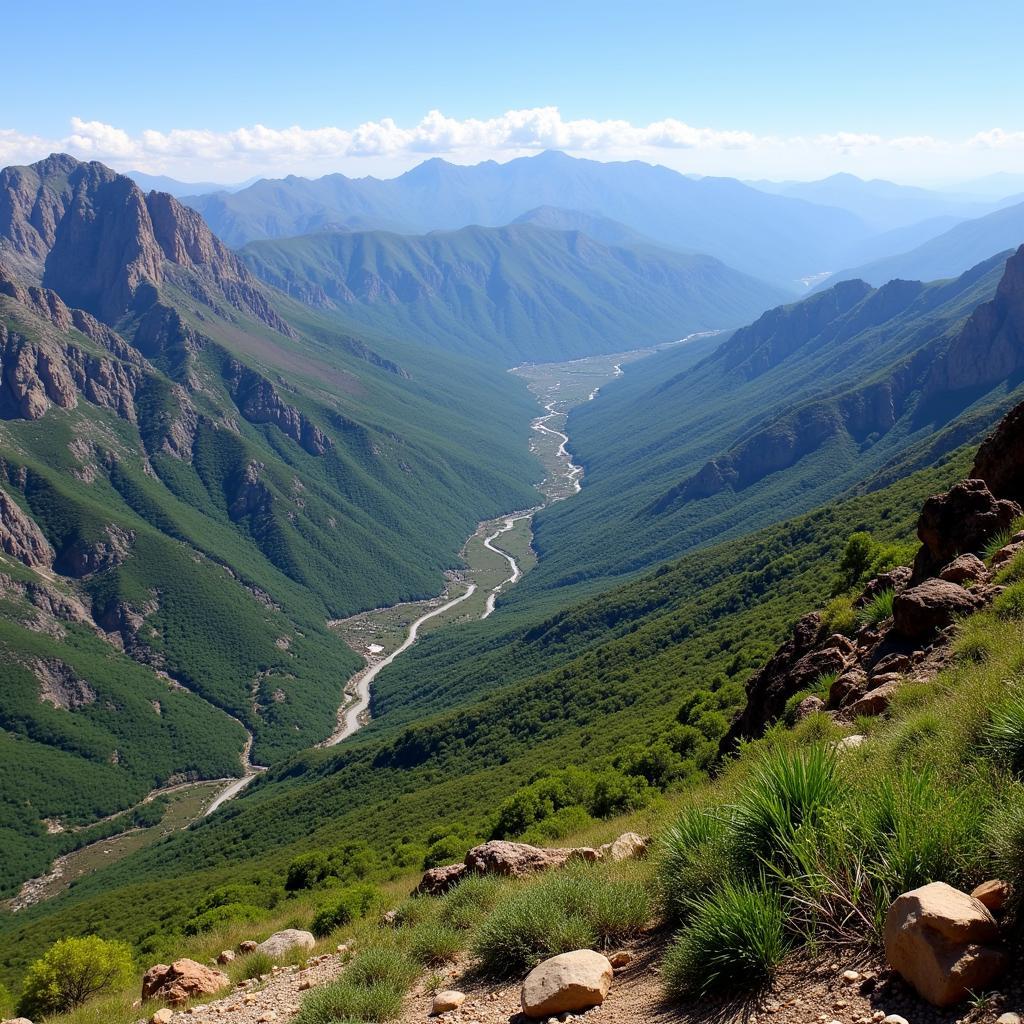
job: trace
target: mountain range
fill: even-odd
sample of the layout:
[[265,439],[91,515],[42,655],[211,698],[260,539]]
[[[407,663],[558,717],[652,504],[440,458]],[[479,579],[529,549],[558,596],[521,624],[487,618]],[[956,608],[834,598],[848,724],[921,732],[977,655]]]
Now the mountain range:
[[261,181],[234,194],[218,193],[191,197],[184,201],[201,213],[216,234],[235,247],[254,240],[302,235],[329,230],[386,230],[407,235],[476,225],[494,227],[505,225],[537,207],[548,206],[610,218],[662,245],[707,254],[743,272],[784,287],[793,287],[798,278],[843,264],[842,255],[873,232],[852,213],[787,197],[770,195],[728,178],[692,179],[668,169],[638,162],[604,163],[548,152],[499,164],[491,161],[468,167],[431,159],[394,179],[348,178],[338,173],[313,180],[294,177]]

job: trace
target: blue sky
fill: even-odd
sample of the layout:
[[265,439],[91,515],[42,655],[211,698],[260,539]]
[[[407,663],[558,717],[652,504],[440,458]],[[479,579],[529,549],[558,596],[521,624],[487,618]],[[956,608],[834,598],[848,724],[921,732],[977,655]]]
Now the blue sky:
[[[842,169],[909,178],[947,169],[950,177],[1001,170],[1024,171],[1024,105],[1020,104],[1019,54],[1024,5],[1002,2],[776,3],[729,0],[671,3],[483,2],[415,3],[237,2],[233,0],[86,4],[45,1],[4,10],[6,81],[22,83],[0,108],[0,154],[6,162],[52,143],[69,143],[121,166],[133,159],[151,170],[228,180],[256,173],[305,172],[389,173],[435,154],[465,162],[489,156],[504,160],[560,139],[601,159],[633,155],[704,173],[797,176]],[[523,117],[494,125],[507,111],[551,110],[579,129],[551,134],[522,127]],[[238,136],[258,125],[273,131],[337,129],[334,138]],[[392,124],[398,131],[373,132],[375,143],[345,141],[361,124]],[[446,130],[407,137],[431,110],[444,114]],[[629,132],[619,122],[637,129],[664,122],[703,132]],[[447,122],[492,125],[460,133]],[[602,132],[579,125],[613,123]]]

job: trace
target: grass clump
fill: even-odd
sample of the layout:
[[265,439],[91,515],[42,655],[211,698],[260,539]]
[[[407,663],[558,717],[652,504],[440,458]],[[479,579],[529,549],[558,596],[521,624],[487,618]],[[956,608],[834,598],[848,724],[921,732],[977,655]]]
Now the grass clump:
[[1024,690],[1018,685],[1008,691],[1003,700],[993,711],[986,729],[986,740],[996,760],[1009,770],[1018,774],[1024,771]]
[[274,959],[267,953],[257,950],[246,956],[241,961],[241,968],[240,979],[255,979],[270,973],[275,963]]
[[1019,620],[1024,618],[1024,582],[1012,584],[995,598],[992,604],[992,609],[999,618],[1006,620]]
[[453,961],[466,945],[466,933],[460,930],[436,921],[426,920],[412,929],[409,942],[409,954],[419,964],[429,967],[438,967]]
[[662,909],[668,919],[678,921],[686,917],[694,899],[704,897],[735,872],[732,823],[722,809],[691,808],[686,811],[665,832],[661,841],[659,873]]
[[788,949],[784,915],[779,895],[762,884],[726,881],[715,891],[694,900],[689,922],[670,948],[661,967],[666,993],[675,998],[699,997],[725,990],[755,989],[767,983]]
[[439,913],[439,920],[446,925],[457,929],[468,930],[475,928],[498,903],[508,884],[495,876],[479,875],[470,875],[443,897]]
[[858,629],[859,621],[857,612],[853,605],[853,598],[848,595],[840,595],[830,600],[822,611],[821,616],[823,630],[829,634],[840,633],[846,635],[851,635]]
[[892,588],[885,588],[870,598],[861,610],[859,618],[861,623],[868,625],[878,625],[893,615],[893,608],[895,593]]
[[304,1000],[294,1024],[338,1024],[345,1021],[382,1022],[396,1019],[401,1013],[405,990],[383,983],[366,986],[355,984],[343,976],[339,981],[313,990]]
[[1008,528],[997,532],[991,536],[985,544],[982,550],[982,557],[986,563],[991,563],[992,558],[1004,547],[1011,542],[1012,533]]

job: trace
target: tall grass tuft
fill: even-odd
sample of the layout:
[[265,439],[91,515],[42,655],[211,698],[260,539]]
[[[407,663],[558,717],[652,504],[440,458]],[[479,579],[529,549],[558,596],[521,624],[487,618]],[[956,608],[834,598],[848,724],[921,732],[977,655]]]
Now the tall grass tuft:
[[453,961],[464,947],[466,940],[466,933],[436,921],[427,920],[420,923],[411,930],[409,941],[409,952],[414,961],[422,965],[430,967],[438,967]]
[[986,738],[990,749],[997,760],[1006,768],[1016,773],[1024,772],[1024,688],[1016,686],[1009,690],[1003,700],[992,712],[986,731]]
[[497,904],[507,887],[507,883],[496,876],[472,875],[462,881],[442,898],[439,916],[441,922],[451,927],[466,930],[474,929]]
[[893,589],[886,588],[874,595],[861,610],[859,618],[863,624],[872,625],[877,625],[889,618],[893,615],[893,609],[895,594]]
[[690,808],[686,811],[666,831],[661,840],[659,874],[662,911],[669,920],[682,921],[694,900],[704,896],[735,872],[736,866],[733,852],[731,822],[723,809]]
[[718,890],[694,901],[689,922],[669,949],[662,966],[663,979],[667,993],[674,998],[700,997],[722,991],[754,990],[768,982],[787,951],[784,915],[779,895],[762,884],[726,881]]

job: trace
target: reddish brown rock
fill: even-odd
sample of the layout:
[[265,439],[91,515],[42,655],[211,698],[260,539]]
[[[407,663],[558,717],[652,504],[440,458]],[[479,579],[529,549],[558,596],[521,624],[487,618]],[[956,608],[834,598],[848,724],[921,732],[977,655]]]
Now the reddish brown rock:
[[853,716],[874,716],[883,713],[888,707],[899,685],[899,682],[888,682],[871,690],[849,705],[849,714]]
[[169,965],[158,964],[148,970],[143,978],[142,989],[142,999],[161,999],[172,1005],[180,1005],[195,997],[215,994],[231,984],[227,975],[189,959],[180,959]]
[[424,874],[418,886],[414,891],[414,895],[440,896],[447,892],[457,884],[467,872],[466,864],[460,863],[428,869]]
[[972,993],[986,990],[1005,969],[1008,960],[999,946],[999,928],[989,910],[978,900],[944,883],[936,882],[901,895],[890,908],[884,930],[886,956],[891,966],[926,1000],[939,1007],[952,1005],[966,998]]
[[983,561],[972,553],[966,553],[959,556],[941,570],[938,576],[944,580],[962,585],[968,582],[977,582],[988,578],[988,572]]
[[830,688],[827,705],[831,708],[838,708],[861,695],[866,691],[868,682],[867,673],[859,667],[852,667],[837,677]]
[[913,640],[929,640],[960,617],[974,611],[978,603],[977,599],[960,585],[933,577],[899,595],[894,600],[894,628],[900,635]]
[[793,717],[796,723],[802,722],[813,715],[824,711],[826,706],[823,700],[815,695],[810,695],[800,701],[795,709]]
[[914,563],[913,582],[919,582],[934,574],[962,553],[980,551],[991,537],[1009,528],[1011,524],[1021,513],[1021,507],[1014,501],[996,498],[981,479],[968,479],[957,484],[947,492],[931,497],[926,501],[918,522],[918,537],[923,542]]
[[466,870],[483,874],[493,874],[508,877],[522,877],[535,873],[563,866],[569,861],[574,859],[597,860],[596,851],[588,851],[595,856],[586,856],[583,851],[569,848],[540,848],[528,844],[497,840],[492,840],[470,850],[465,859]]
[[888,590],[898,592],[904,589],[909,583],[912,573],[911,568],[904,566],[898,566],[888,572],[879,575],[868,582],[863,591],[855,602],[855,607],[863,607],[877,595]]

